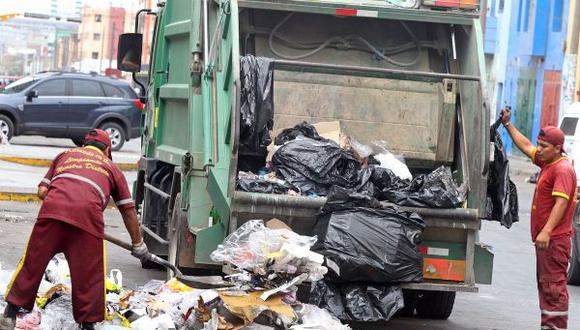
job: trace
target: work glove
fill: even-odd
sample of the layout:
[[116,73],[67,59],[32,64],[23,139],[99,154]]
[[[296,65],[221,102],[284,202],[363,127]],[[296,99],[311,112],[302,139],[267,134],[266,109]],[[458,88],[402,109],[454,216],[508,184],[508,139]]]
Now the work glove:
[[142,239],[141,242],[137,244],[133,244],[131,254],[135,257],[142,261],[146,261],[150,258],[150,254],[146,245]]

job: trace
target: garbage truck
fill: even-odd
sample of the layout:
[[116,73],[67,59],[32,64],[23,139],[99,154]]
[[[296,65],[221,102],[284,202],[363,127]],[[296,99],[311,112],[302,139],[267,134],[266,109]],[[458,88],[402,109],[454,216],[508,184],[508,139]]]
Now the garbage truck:
[[[478,292],[477,284],[491,284],[493,257],[490,247],[479,242],[478,234],[485,211],[490,152],[489,117],[484,98],[485,72],[480,5],[476,0],[209,0],[184,1],[167,0],[137,13],[154,16],[155,23],[151,45],[148,83],[144,100],[146,110],[143,121],[142,152],[134,194],[141,218],[141,227],[151,252],[164,256],[184,271],[223,270],[209,256],[228,234],[250,219],[281,219],[299,234],[308,235],[311,231],[318,211],[325,202],[325,196],[292,196],[237,191],[236,178],[242,162],[266,156],[240,148],[241,95],[240,58],[248,55],[269,58],[273,66],[273,132],[300,123],[338,122],[342,132],[367,145],[382,140],[393,154],[403,156],[412,173],[426,173],[443,165],[451,168],[455,181],[467,187],[467,197],[461,207],[452,209],[404,207],[421,215],[426,223],[422,246],[424,282],[404,284],[406,307],[424,317],[446,319],[452,311],[456,292]],[[131,33],[120,36],[117,68],[127,72],[138,73],[142,56],[142,34]]]

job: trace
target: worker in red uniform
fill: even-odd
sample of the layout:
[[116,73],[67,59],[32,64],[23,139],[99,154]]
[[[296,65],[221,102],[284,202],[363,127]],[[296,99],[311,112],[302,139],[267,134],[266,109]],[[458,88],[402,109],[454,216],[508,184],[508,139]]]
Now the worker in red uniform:
[[33,309],[38,289],[48,263],[56,253],[64,253],[71,271],[73,314],[81,329],[94,329],[94,323],[104,321],[106,312],[105,291],[105,278],[106,274],[103,213],[112,197],[121,213],[126,227],[131,237],[133,248],[132,255],[143,260],[149,256],[148,250],[142,239],[134,203],[123,174],[111,160],[111,142],[107,132],[96,129],[91,131],[85,136],[84,147],[67,150],[56,157],[39,185],[38,195],[43,202],[24,254],[6,291],[5,299],[8,304],[0,321],[0,329],[14,329],[16,315],[20,308],[29,311]]
[[541,169],[532,203],[531,216],[531,229],[532,239],[535,243],[536,255],[537,284],[539,295],[539,302],[541,313],[541,329],[567,329],[568,311],[567,271],[571,248],[571,236],[573,232],[572,220],[576,204],[577,181],[574,169],[570,161],[563,154],[564,134],[559,128],[552,126],[547,126],[541,129],[538,138],[537,148],[511,124],[511,112],[509,108],[502,110],[502,123],[509,133],[516,146],[534,162]]

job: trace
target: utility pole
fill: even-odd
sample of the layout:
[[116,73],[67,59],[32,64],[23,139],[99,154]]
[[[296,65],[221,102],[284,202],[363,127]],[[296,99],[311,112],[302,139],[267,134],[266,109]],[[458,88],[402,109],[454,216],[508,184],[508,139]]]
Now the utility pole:
[[115,36],[115,27],[116,29],[114,18],[111,19],[113,19],[112,26],[111,41],[110,45],[109,58],[109,68],[113,67],[112,66],[112,62],[114,46]]

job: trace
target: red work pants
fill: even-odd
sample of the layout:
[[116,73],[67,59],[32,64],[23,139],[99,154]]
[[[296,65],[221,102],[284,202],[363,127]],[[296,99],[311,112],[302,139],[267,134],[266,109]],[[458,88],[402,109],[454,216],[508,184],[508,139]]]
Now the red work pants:
[[55,254],[63,252],[67,260],[71,271],[73,314],[75,319],[78,323],[100,322],[104,320],[106,311],[105,298],[105,282],[104,245],[103,240],[65,222],[54,220],[40,220],[35,224],[25,252],[8,287],[5,301],[30,311],[33,309],[38,289],[46,268],[49,262]]
[[541,313],[541,329],[567,329],[568,315],[568,306],[567,271],[570,254],[571,242],[570,237],[563,237],[550,240],[549,247],[545,249],[540,249],[536,248],[537,274],[537,283],[539,295],[539,302]]

